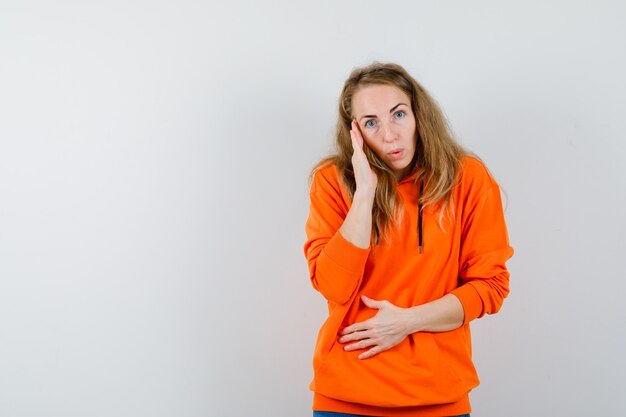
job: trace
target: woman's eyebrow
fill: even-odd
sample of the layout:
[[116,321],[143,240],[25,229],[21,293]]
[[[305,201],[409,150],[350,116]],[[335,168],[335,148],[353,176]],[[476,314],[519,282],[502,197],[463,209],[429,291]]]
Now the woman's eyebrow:
[[404,103],[400,102],[402,103],[399,103],[392,108],[390,109],[390,113],[392,113],[395,109],[401,105],[404,105],[408,107],[408,105]]

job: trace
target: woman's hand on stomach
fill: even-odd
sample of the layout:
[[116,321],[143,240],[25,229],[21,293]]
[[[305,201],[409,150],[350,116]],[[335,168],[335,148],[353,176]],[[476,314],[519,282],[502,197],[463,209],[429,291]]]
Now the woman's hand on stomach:
[[350,325],[343,329],[338,340],[341,343],[349,343],[343,348],[347,351],[360,350],[368,349],[357,357],[360,359],[365,359],[370,358],[401,343],[411,332],[411,317],[409,309],[399,307],[386,300],[379,301],[371,299],[362,294],[361,298],[363,302],[367,307],[378,310],[378,312],[375,316],[368,320]]

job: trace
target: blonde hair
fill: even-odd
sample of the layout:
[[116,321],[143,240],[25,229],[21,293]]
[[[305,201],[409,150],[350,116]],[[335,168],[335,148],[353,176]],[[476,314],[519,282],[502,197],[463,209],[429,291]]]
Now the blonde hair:
[[[339,100],[339,116],[336,128],[336,153],[320,161],[312,170],[311,177],[321,168],[333,164],[337,167],[339,175],[351,198],[353,198],[356,186],[351,160],[353,152],[350,135],[351,122],[354,117],[352,113],[352,99],[357,90],[363,86],[376,85],[390,85],[398,88],[409,97],[416,122],[416,148],[414,157],[409,166],[408,172],[415,173],[415,184],[419,186],[420,181],[424,181],[424,189],[419,202],[424,207],[441,203],[439,210],[439,223],[442,228],[443,213],[448,209],[453,210],[451,202],[451,191],[454,185],[462,156],[468,154],[454,139],[447,122],[437,103],[419,83],[400,65],[389,63],[374,63],[367,66],[354,69],[346,81]],[[397,181],[393,170],[366,145],[364,150],[370,164],[378,179],[372,215],[372,238],[377,245],[381,237],[385,235],[399,208],[398,199],[396,191]]]

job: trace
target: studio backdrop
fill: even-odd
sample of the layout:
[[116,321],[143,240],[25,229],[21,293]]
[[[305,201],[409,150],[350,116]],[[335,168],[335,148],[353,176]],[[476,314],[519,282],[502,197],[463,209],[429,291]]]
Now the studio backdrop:
[[7,417],[71,416],[190,417],[311,416],[312,354],[318,330],[326,317],[326,303],[310,284],[303,248],[308,207],[308,177],[312,166],[332,151],[338,97],[344,80],[354,67],[377,61],[400,63],[428,89],[444,110],[459,141],[483,159],[502,188],[511,244],[517,252],[509,262],[512,290],[500,313],[472,322],[474,358],[482,383],[471,395],[474,416],[626,416],[623,396],[626,346],[623,266],[626,230],[626,81],[626,6],[620,1],[392,1],[229,1],[165,1],[60,2],[4,0],[0,6],[0,416]]

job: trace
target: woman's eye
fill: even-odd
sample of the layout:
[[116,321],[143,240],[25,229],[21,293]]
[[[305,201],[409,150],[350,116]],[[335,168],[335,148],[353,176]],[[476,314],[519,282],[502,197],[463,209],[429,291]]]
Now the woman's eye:
[[396,112],[396,118],[401,118],[405,117],[406,113],[404,111],[400,111]]
[[375,125],[375,121],[373,120],[368,120],[367,122],[366,120],[365,126],[368,127],[374,127]]

